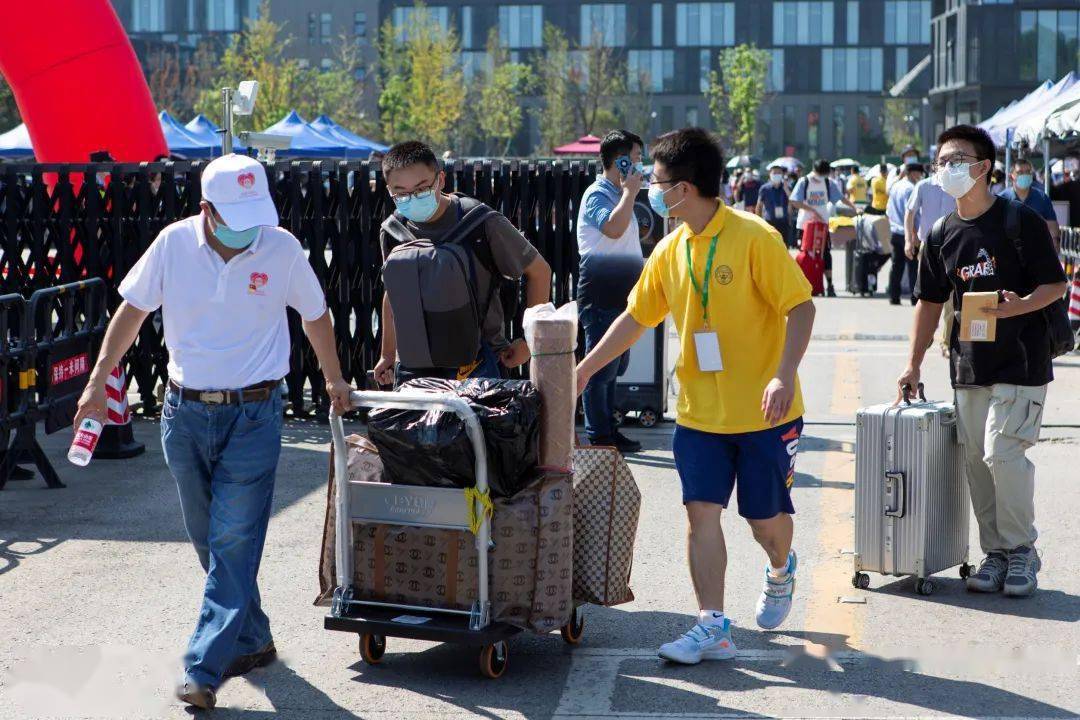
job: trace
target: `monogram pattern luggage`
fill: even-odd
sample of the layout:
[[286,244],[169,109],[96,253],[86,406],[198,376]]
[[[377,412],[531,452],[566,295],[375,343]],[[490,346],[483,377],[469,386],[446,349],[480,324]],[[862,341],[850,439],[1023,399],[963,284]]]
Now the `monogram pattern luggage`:
[[859,410],[856,425],[855,547],[853,584],[864,589],[870,584],[866,571],[897,576],[915,575],[917,592],[928,595],[935,589],[928,576],[959,564],[961,577],[967,576],[968,540],[970,504],[967,484],[964,477],[954,407],[949,403],[927,402],[923,396],[920,401],[877,405]]
[[640,509],[641,495],[630,470],[622,456],[614,447],[579,447],[574,450],[574,502],[573,595],[576,602],[612,606],[632,601],[634,596],[629,585],[633,558],[633,552]]

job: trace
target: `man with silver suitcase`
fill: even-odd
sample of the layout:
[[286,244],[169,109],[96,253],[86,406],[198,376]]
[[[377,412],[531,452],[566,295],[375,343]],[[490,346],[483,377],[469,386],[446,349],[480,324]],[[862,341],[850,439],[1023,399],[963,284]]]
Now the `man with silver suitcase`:
[[1053,379],[1051,339],[1045,309],[1064,295],[1066,280],[1045,222],[1032,210],[992,195],[987,182],[996,156],[993,142],[985,130],[963,125],[946,130],[938,139],[937,180],[944,190],[957,199],[957,211],[940,220],[932,229],[921,257],[916,287],[917,305],[908,367],[899,379],[900,386],[917,387],[924,354],[930,345],[945,302],[951,297],[959,318],[967,293],[998,292],[998,304],[983,311],[987,318],[973,323],[962,341],[960,323],[953,323],[950,339],[950,374],[955,391],[957,420],[970,492],[985,558],[966,583],[969,590],[1027,597],[1036,590],[1041,561],[1035,549],[1034,502],[1034,466],[1025,453],[1037,442],[1048,383]]

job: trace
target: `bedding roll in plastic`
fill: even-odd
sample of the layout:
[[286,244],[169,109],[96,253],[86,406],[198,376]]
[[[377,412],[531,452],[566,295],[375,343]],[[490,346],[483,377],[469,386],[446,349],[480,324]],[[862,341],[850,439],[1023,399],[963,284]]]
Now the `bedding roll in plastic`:
[[576,401],[575,374],[576,362],[575,353],[578,331],[576,302],[571,302],[557,309],[550,303],[528,308],[525,312],[523,322],[525,337],[531,352],[530,378],[539,391],[542,402],[541,412],[539,461],[541,466],[566,470],[572,466]]

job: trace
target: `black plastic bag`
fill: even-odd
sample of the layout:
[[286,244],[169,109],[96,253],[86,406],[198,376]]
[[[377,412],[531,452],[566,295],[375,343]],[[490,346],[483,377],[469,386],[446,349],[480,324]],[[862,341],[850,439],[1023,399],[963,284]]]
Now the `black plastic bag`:
[[[510,497],[526,486],[538,462],[540,397],[536,387],[529,381],[480,378],[461,381],[432,378],[420,378],[403,383],[400,389],[453,393],[467,400],[478,417],[484,434],[488,460],[488,482],[493,497]],[[368,414],[368,436],[378,449],[388,480],[398,484],[463,488],[475,485],[475,457],[464,423],[455,413],[436,410],[425,411],[378,408]]]

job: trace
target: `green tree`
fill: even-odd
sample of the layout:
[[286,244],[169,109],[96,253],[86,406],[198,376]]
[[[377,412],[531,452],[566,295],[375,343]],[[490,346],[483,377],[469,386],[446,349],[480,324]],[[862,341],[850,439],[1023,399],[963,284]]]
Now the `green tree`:
[[743,44],[722,50],[719,56],[720,71],[711,73],[708,93],[710,108],[717,129],[730,127],[730,143],[733,154],[750,154],[755,144],[758,112],[766,96],[766,83],[770,60],[770,54],[752,44]]
[[364,109],[363,100],[365,93],[364,84],[360,77],[362,70],[366,70],[360,48],[354,40],[341,35],[329,70],[307,70],[308,81],[303,84],[301,97],[296,106],[305,117],[313,118],[322,114],[328,115],[336,122],[352,130],[363,133],[370,132],[374,129],[373,124]]
[[394,27],[389,19],[383,24],[379,39],[381,89],[379,101],[384,136],[391,143],[412,136],[435,146],[446,146],[462,116],[464,99],[462,70],[460,66],[458,41],[454,30],[443,28],[423,3],[417,2],[405,27]]
[[903,98],[887,98],[884,102],[883,113],[884,117],[883,124],[884,135],[890,151],[898,154],[908,145],[918,146],[920,140],[917,117],[917,101]]
[[489,34],[487,49],[491,62],[490,73],[483,79],[480,100],[479,127],[489,147],[494,142],[502,155],[508,155],[511,143],[521,127],[523,119],[522,97],[533,84],[532,70],[525,64],[511,62],[507,49],[500,44],[498,30],[494,27]]
[[613,48],[606,46],[600,33],[595,33],[587,45],[579,47],[575,54],[576,62],[570,62],[571,97],[577,122],[584,133],[589,134],[599,131],[600,119],[609,120],[612,116],[609,111],[601,117],[601,110],[609,108],[613,103],[615,98],[623,95],[626,89],[624,64],[616,54]]
[[0,133],[5,132],[18,125],[21,121],[20,116],[15,100],[13,92],[10,87],[1,76],[0,78]]
[[569,43],[563,31],[555,25],[546,23],[543,32],[543,42],[546,53],[544,60],[537,65],[537,85],[544,104],[535,111],[541,139],[536,153],[549,156],[554,148],[574,139],[575,134],[573,110],[571,106],[570,65]]
[[630,75],[627,90],[626,96],[620,100],[616,109],[617,124],[626,129],[647,138],[651,130],[654,97],[652,93],[652,82],[650,73],[642,70]]
[[257,130],[261,130],[281,119],[290,110],[297,106],[302,98],[305,84],[311,80],[310,75],[295,58],[286,57],[285,52],[294,38],[283,33],[283,26],[269,19],[269,1],[263,0],[258,18],[247,21],[245,28],[223,52],[212,84],[201,93],[195,104],[195,111],[220,119],[221,87],[235,87],[241,80],[252,79],[259,81],[259,90],[254,112],[245,123]]

